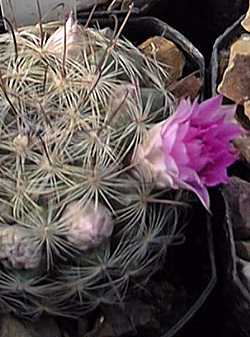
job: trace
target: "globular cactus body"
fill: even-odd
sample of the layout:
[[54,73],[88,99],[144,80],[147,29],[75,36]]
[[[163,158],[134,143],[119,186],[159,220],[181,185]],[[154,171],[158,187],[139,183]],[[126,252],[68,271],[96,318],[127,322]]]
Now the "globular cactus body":
[[173,105],[172,97],[166,91],[167,77],[165,69],[154,60],[149,59],[126,39],[120,37],[121,31],[112,32],[80,26],[71,17],[65,26],[55,23],[19,29],[15,34],[1,35],[0,100],[0,235],[1,239],[0,256],[2,268],[0,276],[0,303],[17,314],[35,317],[43,312],[74,317],[96,307],[101,303],[121,303],[126,295],[131,278],[141,282],[158,268],[158,264],[175,235],[179,203],[176,193],[171,192],[171,201],[166,198],[168,191],[158,191],[150,173],[141,172],[133,158],[148,129],[171,113]]

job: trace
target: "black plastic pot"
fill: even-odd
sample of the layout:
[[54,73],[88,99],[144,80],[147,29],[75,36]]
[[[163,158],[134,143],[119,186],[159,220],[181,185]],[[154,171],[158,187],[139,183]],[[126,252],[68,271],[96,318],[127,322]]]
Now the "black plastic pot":
[[225,205],[225,214],[224,221],[214,224],[218,227],[216,234],[216,246],[218,258],[218,268],[220,271],[220,277],[222,297],[223,301],[224,317],[226,321],[225,331],[227,336],[247,337],[250,336],[250,323],[249,319],[250,315],[250,293],[244,281],[240,272],[240,260],[236,253],[235,236],[233,228],[233,224],[231,220],[230,211],[232,211],[232,204],[231,207],[224,192],[222,195]]
[[[137,16],[144,15],[148,13],[154,5],[158,3],[161,0],[135,0],[133,1],[134,7],[131,14]],[[126,15],[127,14],[127,10],[114,10],[108,11],[104,8],[102,8],[105,6],[100,5],[100,7],[99,5],[94,13],[94,17],[100,17],[104,18],[109,16],[111,15],[115,15],[118,17],[122,17]],[[83,10],[79,11],[79,15],[81,15],[81,17],[85,18],[89,17],[90,9],[86,10]],[[164,0],[164,4],[167,4],[168,0]],[[105,5],[106,8],[108,6],[106,5]]]
[[[188,226],[185,231],[186,243],[179,247],[173,247],[168,258],[168,264],[165,271],[172,267],[171,274],[178,275],[178,279],[182,280],[190,300],[186,304],[186,306],[182,306],[181,302],[174,307],[172,313],[162,312],[162,332],[161,337],[184,336],[194,336],[202,334],[204,336],[211,336],[212,331],[208,332],[211,328],[207,319],[207,315],[213,321],[213,314],[211,310],[211,302],[209,307],[209,302],[217,281],[214,252],[212,228],[209,216],[204,215],[200,217],[196,215],[193,220]],[[204,332],[205,327],[208,331]]]
[[221,80],[222,80],[222,75],[224,75],[220,73],[220,60],[222,56],[226,58],[226,56],[229,51],[231,44],[240,37],[241,34],[245,32],[244,28],[241,25],[241,21],[243,20],[244,16],[243,14],[232,26],[231,26],[220,36],[217,39],[214,44],[211,60],[211,65],[210,63],[211,71],[211,92],[213,96],[216,95],[217,91],[217,87]]
[[[221,208],[217,210],[217,213],[225,214],[224,219],[222,215],[215,225],[217,227],[215,244],[218,258],[218,267],[221,286],[221,290],[224,308],[224,315],[226,322],[226,330],[228,336],[246,337],[250,336],[250,293],[246,285],[243,281],[240,270],[240,261],[236,251],[236,234],[232,220],[231,212],[236,211],[235,206],[229,204],[226,194],[223,192],[221,196]],[[210,88],[212,95],[216,95],[218,86],[222,79],[225,68],[227,66],[230,47],[245,31],[241,24],[244,18],[244,14],[220,36],[216,39],[213,49],[210,66],[211,82]],[[231,174],[237,176],[243,179],[249,180],[249,167],[245,163],[238,161],[231,169]],[[236,113],[239,113],[241,121],[247,128],[249,123],[239,107]],[[224,57],[223,67],[221,63]]]
[[[204,83],[205,73],[205,64],[204,59],[202,55],[199,51],[186,37],[176,30],[164,22],[156,18],[152,17],[141,17],[137,18],[131,18],[126,25],[124,29],[123,34],[125,36],[136,45],[138,45],[143,42],[148,38],[155,36],[163,36],[172,41],[182,50],[186,58],[186,64],[184,70],[184,76],[196,71],[197,71],[202,83]],[[114,21],[111,19],[96,18],[91,21],[91,24],[94,25],[98,24],[101,27],[114,27]],[[80,22],[85,23],[86,19],[79,14],[78,18]]]

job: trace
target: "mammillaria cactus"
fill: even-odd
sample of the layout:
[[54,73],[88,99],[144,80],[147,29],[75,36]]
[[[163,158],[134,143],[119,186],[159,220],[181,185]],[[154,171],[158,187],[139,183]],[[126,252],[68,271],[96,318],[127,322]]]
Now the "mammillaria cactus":
[[0,301],[3,307],[23,316],[36,316],[45,312],[74,317],[103,303],[120,303],[126,294],[131,279],[144,282],[158,267],[157,261],[163,258],[167,246],[174,238],[177,220],[177,207],[183,206],[176,193],[172,193],[169,201],[162,196],[169,191],[155,191],[152,176],[144,177],[131,160],[146,131],[156,122],[168,116],[173,111],[173,98],[165,91],[168,80],[166,69],[154,60],[148,58],[127,40],[121,37],[122,27],[113,31],[96,29],[80,26],[71,15],[65,24],[51,23],[28,27],[1,36],[0,103],[0,168],[1,248]]
[[[103,304],[121,303],[132,285],[145,284],[153,273],[162,265],[168,247],[173,241],[184,221],[181,210],[188,205],[180,198],[181,194],[171,182],[160,187],[153,167],[161,162],[161,170],[171,170],[166,165],[172,157],[179,165],[178,148],[167,161],[158,157],[164,154],[158,147],[155,153],[150,153],[150,164],[153,168],[142,167],[142,158],[138,161],[138,152],[147,141],[152,129],[165,121],[174,110],[175,104],[174,99],[166,89],[168,83],[167,68],[146,56],[130,42],[121,36],[127,17],[121,27],[115,27],[114,32],[80,25],[70,16],[65,24],[51,23],[22,28],[0,37],[0,174],[0,261],[1,265],[0,282],[0,307],[26,317],[36,317],[45,312],[56,315],[76,317]],[[170,136],[167,132],[164,142],[165,146]],[[219,114],[222,110],[219,104],[216,108]],[[176,144],[183,144],[181,137]],[[190,121],[186,119],[182,121],[189,125]],[[180,136],[178,124],[176,134]]]

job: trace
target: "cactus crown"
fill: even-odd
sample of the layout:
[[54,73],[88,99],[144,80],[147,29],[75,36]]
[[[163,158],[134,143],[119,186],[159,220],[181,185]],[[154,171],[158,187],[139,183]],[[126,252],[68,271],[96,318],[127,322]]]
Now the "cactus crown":
[[131,279],[140,282],[142,277],[151,275],[166,252],[167,247],[175,237],[180,207],[179,194],[169,191],[156,191],[150,173],[141,172],[131,160],[147,129],[170,114],[173,108],[173,99],[166,89],[168,79],[166,69],[155,60],[148,58],[130,42],[121,36],[121,29],[112,30],[79,26],[71,16],[65,24],[52,23],[22,28],[12,34],[3,34],[0,38],[0,221],[0,256],[2,267],[0,278],[0,303],[16,313],[35,316],[45,311],[53,314],[73,316],[95,308],[101,303],[122,303]]

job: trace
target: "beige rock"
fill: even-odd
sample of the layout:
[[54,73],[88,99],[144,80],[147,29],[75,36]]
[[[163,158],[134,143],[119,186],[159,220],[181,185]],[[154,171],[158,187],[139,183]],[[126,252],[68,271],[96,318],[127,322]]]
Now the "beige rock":
[[249,1],[249,8],[245,17],[241,23],[243,27],[246,31],[250,32],[250,0]]
[[219,67],[218,72],[219,78],[222,78],[225,71],[227,67],[229,62],[229,58],[230,52],[229,50],[221,50],[219,53]]
[[243,137],[234,141],[234,144],[235,146],[238,150],[243,158],[244,159],[248,162],[250,163],[250,137]]
[[198,73],[195,72],[172,84],[172,85],[168,87],[168,89],[174,96],[177,100],[178,100],[189,97],[191,98],[191,100],[195,99],[198,95],[203,85],[203,82]]
[[155,37],[150,38],[140,45],[139,48],[142,52],[148,56],[155,58],[160,62],[164,64],[168,67],[168,71],[171,81],[179,79],[182,75],[185,64],[185,58],[183,53],[177,47],[173,42],[163,37],[157,36],[153,36]]
[[245,102],[244,103],[244,111],[245,115],[249,118],[247,119],[250,119],[250,100],[249,100]]
[[250,35],[248,34],[242,34],[239,39],[232,44],[230,50],[230,54],[229,63],[231,63],[236,55],[238,54],[245,55],[249,55],[250,51]]
[[243,104],[250,99],[250,35],[243,34],[231,47],[230,52],[229,62],[227,68],[224,73],[222,81],[218,87],[218,92],[238,104]]

